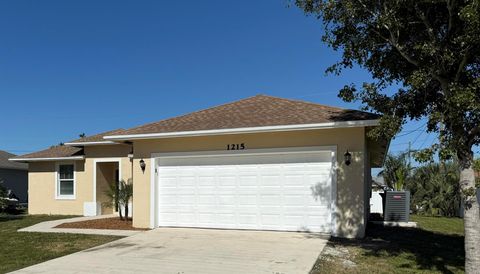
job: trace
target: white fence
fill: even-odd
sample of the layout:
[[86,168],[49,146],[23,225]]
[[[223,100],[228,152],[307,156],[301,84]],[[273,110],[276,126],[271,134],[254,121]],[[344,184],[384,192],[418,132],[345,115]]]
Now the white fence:
[[382,191],[372,191],[372,195],[370,199],[370,213],[379,213],[383,214],[383,211],[382,198],[380,194],[384,192]]

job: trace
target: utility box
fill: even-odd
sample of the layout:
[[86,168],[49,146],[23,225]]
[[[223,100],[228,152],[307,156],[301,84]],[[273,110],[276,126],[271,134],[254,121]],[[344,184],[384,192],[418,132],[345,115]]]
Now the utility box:
[[385,197],[384,221],[405,222],[409,222],[410,206],[410,191],[387,191]]

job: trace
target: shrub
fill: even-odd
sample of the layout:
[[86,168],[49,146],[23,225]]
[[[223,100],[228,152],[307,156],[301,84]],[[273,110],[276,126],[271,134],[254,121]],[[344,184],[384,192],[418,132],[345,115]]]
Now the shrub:
[[413,173],[412,177],[407,186],[411,192],[411,209],[419,214],[435,216],[457,216],[461,200],[458,182],[459,180],[459,169],[458,164],[452,161],[445,163],[433,163],[416,168]]

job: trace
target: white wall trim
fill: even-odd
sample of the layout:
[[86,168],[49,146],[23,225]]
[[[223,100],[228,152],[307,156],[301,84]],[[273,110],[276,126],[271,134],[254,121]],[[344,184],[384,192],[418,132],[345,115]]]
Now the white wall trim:
[[228,156],[251,155],[262,155],[304,153],[308,153],[331,152],[332,169],[331,170],[332,181],[331,188],[331,232],[333,236],[337,235],[336,211],[337,199],[337,145],[332,145],[330,146],[293,147],[272,148],[264,149],[228,150],[230,151],[203,151],[183,152],[151,153],[151,162],[150,167],[151,171],[150,188],[150,228],[154,228],[158,226],[159,220],[158,221],[157,207],[158,201],[157,186],[158,182],[157,169],[158,159],[163,158],[183,158],[187,157],[191,158],[209,156]]
[[44,161],[64,161],[79,160],[83,160],[86,158],[83,156],[72,156],[70,157],[55,157],[37,158],[11,158],[8,160],[12,161],[25,162]]
[[362,120],[358,121],[351,121],[333,122],[310,124],[304,124],[286,125],[274,126],[252,127],[225,129],[204,130],[192,131],[185,131],[161,133],[138,134],[124,135],[118,135],[104,136],[103,138],[107,140],[124,140],[149,139],[183,137],[204,136],[215,135],[238,134],[272,132],[286,131],[307,130],[337,128],[364,127],[369,126],[376,126],[379,124],[379,120]]
[[[76,179],[76,164],[73,160],[73,162],[56,162],[55,165],[55,191],[54,196],[55,200],[75,200],[76,198],[76,190],[77,186]],[[73,165],[73,195],[61,195],[58,193],[59,189],[59,166],[62,165],[71,165],[69,164]]]
[[[157,159],[152,156],[150,160],[150,166],[151,172],[150,170],[151,177],[150,182],[151,180],[150,187],[150,228],[152,229],[158,226],[157,213],[157,204],[158,200],[157,195],[157,183],[158,179],[157,172]],[[156,153],[152,153],[152,155],[154,154],[158,154]]]
[[122,180],[122,169],[121,158],[97,158],[93,160],[93,201],[91,202],[96,203],[97,201],[96,189],[97,181],[96,183],[97,173],[97,163],[113,162],[117,162],[118,163],[119,175],[119,180]]
[[118,144],[118,143],[111,141],[95,141],[93,142],[70,142],[64,143],[64,145],[69,146],[84,146],[101,145],[113,145]]
[[213,156],[233,156],[231,157],[242,155],[260,155],[279,154],[300,153],[298,152],[307,153],[315,153],[328,151],[332,151],[336,150],[336,146],[313,146],[309,147],[288,147],[276,148],[256,149],[234,150],[227,150],[205,151],[179,152],[172,152],[152,153],[151,156],[153,158],[182,158],[187,157],[192,158],[196,157]]
[[332,228],[331,226],[332,235],[334,236],[338,236],[337,227],[337,206],[336,208],[337,202],[337,172],[338,168],[337,159],[337,146],[334,146],[334,149],[332,149],[332,167],[331,174],[332,178],[331,193],[332,197],[331,198],[331,220]]

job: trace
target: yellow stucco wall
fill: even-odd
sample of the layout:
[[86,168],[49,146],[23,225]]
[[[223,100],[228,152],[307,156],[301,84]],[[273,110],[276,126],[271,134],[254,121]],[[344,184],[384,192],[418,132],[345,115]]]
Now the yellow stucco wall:
[[92,199],[92,195],[91,186],[84,183],[78,183],[85,180],[85,173],[84,171],[85,161],[75,161],[75,179],[77,183],[76,186],[76,199],[72,200],[56,200],[55,190],[56,178],[55,179],[56,163],[54,162],[34,162],[29,164],[29,199],[28,208],[29,214],[58,214],[79,215],[83,215],[83,201],[90,200]]
[[[134,141],[134,155],[133,170],[134,188],[133,205],[134,227],[150,227],[150,184],[151,176],[150,171],[151,153],[169,152],[207,151],[225,150],[227,144],[236,143],[245,143],[248,149],[317,146],[337,146],[337,206],[336,215],[338,235],[346,237],[363,237],[365,229],[365,198],[366,192],[364,176],[367,169],[365,165],[364,154],[366,149],[364,128],[347,128],[343,129],[328,129],[304,131],[246,134],[196,137],[174,138],[151,140],[142,140]],[[346,167],[343,161],[343,154],[348,149],[352,154],[352,164]],[[146,172],[141,171],[139,162],[142,158],[146,162]]]
[[[75,161],[75,178],[76,198],[73,200],[60,200],[55,198],[55,187],[56,181],[55,174],[57,162],[33,162],[29,163],[29,200],[28,209],[30,214],[48,214],[71,215],[83,215],[84,202],[93,202],[93,186],[94,162],[96,159],[115,158],[121,158],[121,172],[120,179],[127,179],[131,177],[132,166],[130,160],[127,156],[131,151],[131,146],[123,145],[111,145],[107,146],[94,146],[85,148],[85,160]],[[100,201],[101,197],[96,200]]]

